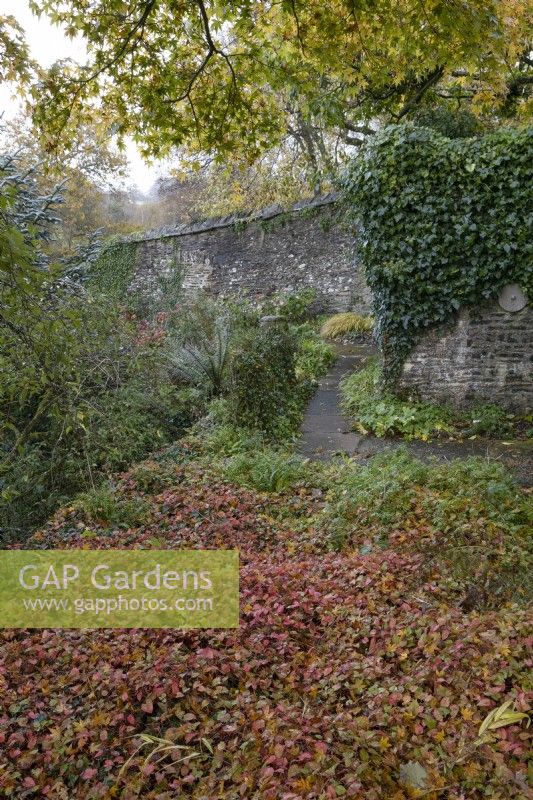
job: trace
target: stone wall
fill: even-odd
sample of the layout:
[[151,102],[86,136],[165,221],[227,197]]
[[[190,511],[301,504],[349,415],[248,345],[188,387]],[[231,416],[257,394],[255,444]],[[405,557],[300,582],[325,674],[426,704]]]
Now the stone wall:
[[[169,280],[178,277],[187,295],[204,290],[215,296],[242,295],[260,299],[280,291],[292,292],[313,286],[317,294],[316,311],[333,312],[351,310],[366,314],[371,312],[371,295],[356,259],[354,234],[343,224],[342,213],[336,196],[330,195],[294,205],[288,212],[275,206],[251,215],[240,215],[150,232],[134,239],[137,245],[129,292],[154,295],[164,292]],[[475,312],[463,310],[454,324],[428,332],[416,346],[404,366],[400,389],[415,390],[421,398],[460,406],[483,402],[494,402],[515,411],[533,407],[533,390],[531,378],[533,312],[529,306],[511,314],[496,304]]]
[[181,273],[183,286],[188,295],[202,288],[217,296],[236,294],[259,298],[281,291],[290,292],[313,286],[317,293],[316,311],[334,311],[352,310],[368,314],[371,309],[371,295],[354,257],[354,236],[342,222],[342,214],[334,194],[294,205],[288,212],[274,206],[253,215],[237,216],[148,233],[136,239],[138,243],[130,291],[153,294],[161,291],[161,284],[177,272]]
[[533,359],[533,311],[529,305],[517,312],[507,312],[497,304],[475,311],[462,310],[455,324],[429,331],[416,346],[404,366],[401,389],[414,390],[423,399],[463,406],[479,403],[494,403],[515,411],[522,411],[533,407],[532,363]]

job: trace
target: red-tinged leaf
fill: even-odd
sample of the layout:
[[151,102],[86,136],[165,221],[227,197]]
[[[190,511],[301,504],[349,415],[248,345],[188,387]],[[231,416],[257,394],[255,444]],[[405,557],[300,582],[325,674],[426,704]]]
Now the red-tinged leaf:
[[211,648],[203,648],[198,651],[198,653],[199,657],[204,658],[210,659],[214,659],[217,655],[217,652]]
[[84,780],[90,780],[96,776],[97,774],[97,770],[98,769],[91,767],[85,769],[81,776]]

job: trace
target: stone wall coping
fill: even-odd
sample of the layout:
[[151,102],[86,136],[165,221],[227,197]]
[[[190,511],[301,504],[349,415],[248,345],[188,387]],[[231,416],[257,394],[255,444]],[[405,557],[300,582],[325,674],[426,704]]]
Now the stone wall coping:
[[241,223],[250,223],[263,220],[268,220],[286,214],[295,214],[307,210],[321,207],[337,203],[340,198],[340,192],[333,192],[317,196],[298,201],[288,208],[284,208],[278,204],[269,206],[260,210],[244,213],[237,213],[222,217],[210,218],[196,223],[179,225],[170,227],[166,226],[158,229],[154,229],[137,235],[133,234],[109,243],[108,247],[117,247],[130,242],[144,242],[189,235],[232,226]]

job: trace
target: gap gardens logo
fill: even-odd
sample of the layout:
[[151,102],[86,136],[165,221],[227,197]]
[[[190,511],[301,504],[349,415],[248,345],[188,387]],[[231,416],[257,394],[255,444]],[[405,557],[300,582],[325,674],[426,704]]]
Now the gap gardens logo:
[[0,627],[9,628],[231,628],[239,625],[239,554],[236,550],[172,551],[131,551],[40,550],[36,551],[0,551]]

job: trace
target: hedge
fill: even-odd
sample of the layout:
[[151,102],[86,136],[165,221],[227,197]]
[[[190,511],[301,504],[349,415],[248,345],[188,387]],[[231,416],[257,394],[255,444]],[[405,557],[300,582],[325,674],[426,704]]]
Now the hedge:
[[362,260],[374,298],[377,332],[383,355],[385,382],[392,389],[412,346],[426,328],[452,320],[461,307],[475,307],[493,299],[505,283],[517,282],[531,295],[532,282],[533,150],[533,128],[504,130],[482,137],[450,140],[432,129],[405,125],[387,127],[373,137],[350,163],[343,178],[342,184],[350,215],[357,226]]

